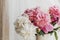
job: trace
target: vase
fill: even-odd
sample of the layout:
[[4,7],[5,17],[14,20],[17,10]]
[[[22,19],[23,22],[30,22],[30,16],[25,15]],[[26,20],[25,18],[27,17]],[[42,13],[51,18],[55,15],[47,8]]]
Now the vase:
[[[41,35],[37,34],[36,36],[36,40],[56,40],[54,33],[50,34]],[[57,31],[58,40],[60,40],[60,35],[59,37],[60,33],[60,30]]]
[[55,38],[53,34],[52,35],[48,34],[43,35],[45,36],[40,35],[42,36],[38,35],[37,36],[36,40],[55,40]]

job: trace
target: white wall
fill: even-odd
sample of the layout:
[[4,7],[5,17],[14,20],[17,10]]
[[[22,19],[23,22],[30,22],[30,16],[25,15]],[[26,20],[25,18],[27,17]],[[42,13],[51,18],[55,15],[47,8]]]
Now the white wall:
[[[10,32],[9,30],[10,33],[9,34],[10,40],[23,40],[19,38],[21,37],[19,35],[15,33],[14,22],[19,15],[26,9],[28,8],[32,8],[37,6],[41,6],[41,9],[45,11],[47,11],[48,7],[48,4],[50,6],[55,4],[54,1],[50,0],[51,1],[47,0],[43,1],[45,0],[8,0],[8,10],[9,18],[9,22],[10,26],[9,24],[10,28],[9,26],[10,30],[9,28]],[[58,4],[57,1],[56,3]],[[49,4],[49,2],[50,2],[50,3]],[[44,4],[45,4],[45,5],[44,6]]]

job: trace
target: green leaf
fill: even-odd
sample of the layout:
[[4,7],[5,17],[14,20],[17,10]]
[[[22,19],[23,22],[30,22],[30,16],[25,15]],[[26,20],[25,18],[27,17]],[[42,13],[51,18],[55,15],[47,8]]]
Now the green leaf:
[[53,30],[57,31],[59,28],[60,30],[60,27],[58,27]]
[[45,33],[41,30],[39,33],[39,35],[45,36],[44,35]]
[[44,36],[45,33],[41,30],[40,30],[37,28],[36,30],[37,34]]
[[58,40],[57,32],[55,30],[54,33],[56,40]]

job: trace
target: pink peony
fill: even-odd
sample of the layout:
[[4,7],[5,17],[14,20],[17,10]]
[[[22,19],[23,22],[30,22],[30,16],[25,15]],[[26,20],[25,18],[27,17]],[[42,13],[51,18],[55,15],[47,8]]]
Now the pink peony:
[[49,8],[49,12],[52,16],[56,17],[60,17],[60,11],[58,7],[54,6]]
[[35,9],[30,9],[32,10],[28,9],[25,11],[26,15],[27,13],[31,22],[36,20],[37,19],[36,16],[38,12],[36,7]]
[[[45,25],[46,25],[46,24],[51,22],[49,15],[50,17],[50,15],[41,11],[37,14],[37,21],[36,19],[37,25],[41,26],[41,27]],[[38,23],[39,23],[40,24],[38,24]]]
[[[51,20],[50,19],[50,15],[41,11],[40,8],[35,8],[33,9],[28,9],[24,12],[29,16],[30,21],[36,26],[42,30],[46,33],[47,33],[53,30],[53,26],[50,24]],[[50,29],[49,30],[49,28],[50,28]]]
[[49,12],[51,16],[51,20],[54,24],[55,21],[56,23],[59,22],[60,18],[60,11],[58,7],[54,6],[49,8]]

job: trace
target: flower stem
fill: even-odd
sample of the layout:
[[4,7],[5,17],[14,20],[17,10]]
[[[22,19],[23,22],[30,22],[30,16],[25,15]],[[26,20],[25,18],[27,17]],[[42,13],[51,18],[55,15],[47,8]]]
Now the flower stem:
[[54,31],[54,35],[56,40],[58,40],[58,36],[56,31]]

